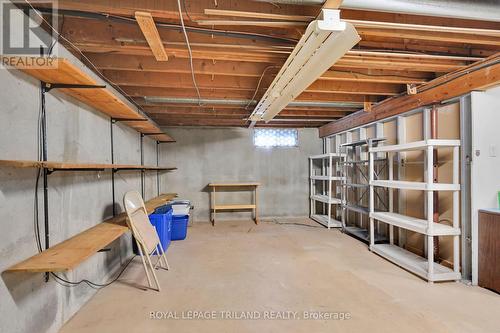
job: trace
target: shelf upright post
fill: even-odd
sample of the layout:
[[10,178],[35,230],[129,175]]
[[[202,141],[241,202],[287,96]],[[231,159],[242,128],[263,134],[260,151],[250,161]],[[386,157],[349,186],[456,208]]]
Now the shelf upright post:
[[332,156],[330,155],[328,159],[329,164],[328,165],[327,169],[328,189],[327,198],[328,196],[328,229],[330,229],[331,221],[331,206],[332,208],[331,201],[331,190],[332,184],[331,177],[333,176],[332,167]]
[[[454,273],[460,273],[460,239],[460,235],[453,235],[453,249]],[[459,191],[455,190],[453,193],[453,228],[458,229],[459,227]],[[459,147],[455,146],[453,149],[453,184],[459,184]]]
[[[47,87],[45,82],[41,82],[41,110],[42,152],[42,161],[47,162],[48,158],[47,126],[46,111],[46,97]],[[48,193],[48,169],[43,167],[43,182],[44,210],[44,234],[45,250],[47,250],[50,246],[49,212]],[[49,278],[49,274],[47,271],[45,274],[45,281],[48,282]]]
[[[159,159],[160,153],[159,155],[160,142],[158,141],[156,141],[156,166],[159,167]],[[160,196],[160,171],[158,170],[156,171],[157,185],[157,196]]]
[[[431,282],[433,281],[434,269],[434,236],[432,236],[433,226],[434,221],[433,216],[433,210],[434,198],[433,191],[428,191],[427,198],[427,233],[428,231],[427,241],[428,271],[428,281]],[[434,182],[433,179],[433,166],[434,160],[433,155],[434,147],[430,144],[426,149],[426,164],[425,168],[426,176],[426,182],[428,187],[432,186]]]
[[314,181],[312,178],[313,174],[314,176],[313,167],[313,162],[312,158],[309,159],[310,169],[309,171],[310,175],[309,179],[310,189],[310,216],[314,215],[315,213],[315,204],[312,198],[314,195]]
[[[143,145],[144,133],[140,133],[140,152],[141,166],[144,166],[144,154]],[[145,177],[145,173],[144,169],[141,169],[141,192],[143,199],[145,196],[145,186],[144,181],[145,183],[144,175]]]
[[[387,153],[388,173],[388,177],[389,181],[393,181],[394,176],[393,175],[394,170],[393,169],[393,153],[389,152]],[[394,190],[391,186],[391,188],[389,188],[389,202],[388,204],[389,212],[393,213],[394,209],[393,199],[394,197]],[[393,245],[394,243],[394,227],[391,223],[389,226],[389,234],[390,244]]]
[[[112,196],[112,211],[114,218],[116,215],[116,211],[115,184],[115,170],[113,169],[111,173]],[[116,121],[112,118],[110,118],[110,136],[111,156],[111,164],[114,164],[114,135],[113,126]]]
[[374,177],[374,162],[373,158],[374,152],[373,154],[370,150],[368,154],[369,156],[369,233],[370,250],[375,244],[374,219],[372,215],[374,212],[374,187],[373,183]]
[[[50,83],[41,81],[41,120],[42,152],[42,161],[46,162],[48,159],[47,127],[46,110],[46,93],[53,89],[66,88],[82,89],[89,88],[105,88],[105,85],[88,85],[76,84],[54,83]],[[50,173],[48,169],[44,167],[43,170],[44,216],[44,225],[45,247],[46,251],[50,246],[49,214],[48,191],[48,176]],[[48,282],[49,278],[49,273],[45,272],[45,281]]]

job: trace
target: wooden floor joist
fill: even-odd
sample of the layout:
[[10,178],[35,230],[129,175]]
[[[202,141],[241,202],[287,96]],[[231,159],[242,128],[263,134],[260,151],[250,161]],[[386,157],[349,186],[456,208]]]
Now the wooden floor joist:
[[420,86],[417,89],[417,94],[391,98],[372,106],[372,111],[368,113],[361,111],[357,112],[345,117],[338,121],[325,125],[320,128],[320,136],[325,137],[359,126],[390,117],[428,105],[436,104],[446,100],[466,94],[474,90],[483,90],[496,85],[500,84],[500,53],[499,53],[481,62],[476,63],[462,70],[457,71],[436,79]]

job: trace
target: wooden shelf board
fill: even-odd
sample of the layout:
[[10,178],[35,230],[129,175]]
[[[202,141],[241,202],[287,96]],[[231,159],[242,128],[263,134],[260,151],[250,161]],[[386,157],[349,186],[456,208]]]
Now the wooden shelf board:
[[253,182],[246,182],[242,183],[209,183],[208,186],[213,187],[234,187],[255,186],[259,186],[260,184],[261,183]]
[[[107,220],[68,239],[54,246],[7,269],[6,271],[13,272],[59,272],[72,269],[109,244],[118,238],[129,230],[126,223],[126,214],[122,213],[115,217]],[[161,195],[146,202],[145,206],[149,213],[153,212],[155,208],[171,200],[177,196],[174,192]]]
[[83,170],[87,169],[91,170],[98,169],[106,169],[135,170],[139,169],[148,170],[169,171],[176,170],[176,167],[167,167],[147,166],[123,164],[114,164],[84,163],[62,162],[56,162],[50,161],[44,162],[40,161],[18,160],[0,160],[0,167],[25,168],[45,168],[51,170],[67,170],[78,169]]
[[217,205],[212,208],[212,210],[238,210],[255,209],[257,205],[253,204],[227,204],[225,205]]
[[[127,122],[127,125],[142,133],[157,133],[162,132],[158,126],[151,120],[115,96],[109,89],[101,88],[62,88],[58,90],[88,105],[113,118],[122,119],[137,119],[137,122]],[[18,69],[46,83],[52,83],[92,85],[99,85],[96,81],[73,64],[69,60],[62,58],[55,58],[52,62],[47,61],[45,67],[34,65],[31,69],[25,65],[28,62],[19,62],[24,64]],[[170,142],[175,141],[169,136],[165,134],[157,141]]]

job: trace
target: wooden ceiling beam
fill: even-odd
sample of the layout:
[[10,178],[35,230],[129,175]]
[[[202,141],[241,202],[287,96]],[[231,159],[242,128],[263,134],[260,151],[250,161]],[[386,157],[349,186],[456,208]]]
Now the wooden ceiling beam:
[[460,96],[474,90],[481,90],[496,85],[500,84],[500,53],[499,53],[482,62],[469,66],[465,69],[451,73],[445,76],[436,79],[418,87],[417,94],[391,98],[372,106],[372,110],[370,113],[364,112],[357,112],[350,115],[337,122],[326,125],[320,128],[320,136],[323,137],[337,133],[348,129],[393,116],[428,105],[437,104],[445,100]]
[[[215,51],[202,49],[192,49],[193,59],[207,59],[217,61],[223,60],[234,61],[242,61],[262,63],[281,63],[285,61],[286,57],[278,56],[270,54],[250,52],[235,52],[220,50]],[[72,42],[76,46],[83,52],[117,54],[128,55],[151,56],[152,54],[148,46],[130,45],[124,43],[117,45],[104,44],[99,43],[81,42]],[[172,48],[166,47],[165,49],[169,57],[186,59],[190,58],[188,52],[185,48]]]
[[406,60],[404,61],[392,59],[374,58],[365,58],[343,57],[336,62],[335,66],[351,68],[361,68],[378,69],[395,70],[412,71],[435,72],[447,72],[455,70],[466,66],[462,64],[442,62],[437,62],[431,63],[420,60]]
[[500,49],[492,46],[486,45],[477,46],[473,45],[462,45],[446,43],[441,43],[417,40],[411,40],[399,38],[389,38],[371,37],[365,38],[358,43],[358,47],[362,47],[364,49],[373,49],[378,50],[383,49],[395,51],[403,51],[420,53],[425,52],[444,54],[484,57],[490,56],[499,51]]
[[[140,43],[145,44],[144,35],[134,21],[117,21],[110,19],[85,18],[69,16],[65,18],[61,31],[62,35],[71,40],[79,41],[115,43]],[[293,49],[295,41],[289,37],[282,38],[278,37],[274,38],[256,38],[251,35],[246,38],[239,38],[225,32],[228,31],[220,31],[224,34],[196,33],[189,32],[189,37],[190,43],[194,45],[201,44],[210,44],[216,47],[219,45],[228,45],[235,47],[271,48],[275,50],[286,49]],[[157,27],[160,38],[164,41],[166,46],[170,45],[185,46],[185,40],[183,34],[180,29],[169,27],[165,27],[160,24]]]
[[[233,119],[195,119],[175,118],[165,120],[159,120],[159,125],[164,126],[227,126],[248,127],[249,122],[245,120]],[[305,127],[317,127],[325,123],[324,121],[313,122],[297,120],[297,121],[291,122],[287,121],[283,122],[277,121],[273,121],[263,125],[261,123],[255,127],[286,127],[290,128]]]
[[[345,56],[338,61],[335,66],[343,67],[393,70],[412,71],[435,72],[448,72],[459,68],[465,66],[464,62],[453,61],[414,59],[388,59],[380,57]],[[284,62],[285,58],[273,55],[251,52],[238,52],[219,50],[211,50],[193,49],[193,58],[198,60],[231,61],[242,61],[264,63],[268,63],[280,65]],[[140,46],[99,44],[75,41],[74,44],[84,52],[127,55],[148,56],[152,55],[151,50],[146,46]],[[166,48],[167,53],[170,57],[187,59],[189,56],[185,49],[180,49]]]
[[[175,88],[182,88],[189,89],[193,88],[192,78],[190,74],[172,74],[167,76],[161,73],[122,71],[104,71],[102,74],[114,83],[120,86],[154,87]],[[304,91],[315,93],[345,93],[375,95],[394,95],[406,90],[403,86],[398,84],[359,82],[340,81],[328,80],[315,81]],[[242,90],[252,92],[256,89],[258,82],[258,78],[226,76],[218,76],[201,74],[196,76],[197,83],[200,89],[229,90],[235,91]],[[264,92],[272,81],[273,77],[269,76],[264,79],[261,83],[259,91]]]
[[418,40],[432,41],[454,43],[485,45],[491,45],[500,46],[500,38],[496,37],[479,35],[454,33],[433,32],[425,31],[419,31],[396,29],[388,29],[368,28],[358,27],[357,30],[361,37],[370,36],[394,38],[400,38]]
[[276,14],[260,12],[248,11],[244,11],[213,9],[204,9],[204,14],[211,16],[222,16],[250,18],[266,19],[277,20],[294,21],[301,22],[309,22],[315,19],[315,16],[297,15]]
[[[145,109],[151,108],[152,109],[172,109],[172,110],[180,108],[181,109],[204,110],[217,110],[221,111],[226,110],[244,110],[245,105],[215,104],[204,104],[200,106],[196,103],[189,104],[167,103],[153,103],[147,102],[142,98],[134,98],[135,103]],[[288,106],[283,110],[294,112],[309,111],[346,113],[351,113],[362,109],[361,103],[359,107],[327,107],[305,106]],[[249,106],[245,111],[252,110],[253,106]]]
[[410,24],[388,22],[383,22],[368,20],[354,20],[348,19],[344,21],[354,24],[353,25],[357,28],[366,28],[389,29],[405,30],[418,31],[451,33],[476,35],[481,36],[500,37],[500,30],[488,29],[467,28],[463,27],[451,27],[439,25]]
[[[148,87],[123,86],[122,89],[129,97],[161,97],[184,98],[196,98],[196,93],[193,88],[191,89],[187,89]],[[335,93],[314,93],[304,92],[299,96],[298,101],[302,101],[349,102],[365,102],[364,95]],[[214,89],[202,89],[200,90],[202,98],[233,99],[250,99],[254,93],[250,91],[212,90]],[[368,96],[369,100],[375,102],[381,100],[381,96],[371,95],[373,96]]]
[[[90,53],[86,55],[99,70],[131,71],[142,72],[166,73],[191,74],[190,66],[187,61],[183,59],[172,59],[167,63],[159,63],[149,56],[139,56]],[[327,71],[319,80],[347,81],[364,82],[374,82],[399,84],[412,83],[423,83],[432,77],[422,72],[414,72],[406,71],[373,69],[363,70],[361,69],[357,71],[349,68],[334,66],[334,70]],[[258,63],[253,63],[230,61],[225,61],[193,60],[195,74],[221,75],[251,77],[255,77],[259,78],[264,70],[270,65]],[[270,75],[277,73],[279,69],[278,65],[277,68],[269,70],[266,73]]]
[[[168,19],[178,19],[179,15],[176,1],[163,1],[145,0],[141,1],[131,0],[122,0],[118,2],[103,0],[88,0],[84,1],[68,0],[58,0],[58,9],[83,11],[88,12],[97,12],[132,17],[135,11],[149,11],[155,18]],[[298,6],[282,4],[275,6],[269,3],[263,2],[243,1],[237,4],[238,9],[242,11],[255,11],[274,14],[301,15],[316,16],[318,6]],[[198,0],[194,2],[186,1],[186,9],[183,8],[184,20],[189,21],[190,17],[195,20],[203,19],[207,17],[204,13],[204,9],[233,9],[235,4],[232,2],[221,2],[216,4],[211,0]],[[189,11],[189,16],[185,13]]]
[[[234,115],[243,116],[248,116],[252,111],[252,107],[247,110],[243,108],[224,109],[201,107],[163,107],[159,106],[151,107],[142,107],[145,112],[149,115],[159,116],[163,115],[167,116],[172,115],[196,115],[215,114],[221,116],[230,116]],[[352,112],[340,111],[319,111],[283,110],[279,115],[283,117],[300,117],[315,116],[329,118],[339,118],[351,113]]]
[[500,23],[496,22],[476,20],[472,20],[447,17],[429,16],[410,14],[393,13],[373,11],[348,9],[342,9],[341,14],[342,19],[361,20],[367,21],[388,22],[406,24],[426,25],[435,26],[456,27],[460,28],[485,29],[500,30]]
[[[191,74],[189,62],[184,59],[172,59],[167,63],[158,63],[150,56],[119,55],[113,54],[88,53],[87,56],[98,69],[105,70],[117,70],[141,72],[166,73]],[[264,63],[252,63],[241,61],[215,61],[204,59],[193,59],[193,65],[195,74],[220,75],[250,77],[260,77],[264,69],[271,65]],[[269,70],[266,72],[270,74],[279,72],[279,66],[273,70]]]

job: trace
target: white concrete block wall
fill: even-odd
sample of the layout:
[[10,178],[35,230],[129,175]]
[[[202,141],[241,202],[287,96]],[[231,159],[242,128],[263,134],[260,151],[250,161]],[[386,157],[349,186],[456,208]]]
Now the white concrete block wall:
[[[43,273],[2,273],[0,280],[0,332],[55,332],[97,291],[83,284],[74,288],[67,288],[58,284],[52,279],[46,284]],[[108,117],[71,98],[54,90],[47,94],[48,144],[48,160],[61,161],[110,163],[110,121]],[[112,215],[111,172],[93,172],[57,172],[49,176],[50,244],[55,244],[95,225]],[[15,69],[0,69],[0,159],[37,160],[37,119],[39,106],[40,82]],[[36,253],[33,222],[35,177],[37,171],[28,169],[0,168],[0,220],[2,231],[0,235],[0,272]],[[76,282],[84,278],[96,282],[106,282],[131,255],[131,241],[129,236],[125,236],[111,244],[111,251],[96,254],[72,271],[61,275]],[[115,137],[115,163],[129,163],[140,164],[139,133],[121,124],[116,124],[114,129]],[[132,189],[140,190],[140,172],[118,172],[116,179],[116,198],[119,205],[125,192]],[[145,137],[145,162],[156,162],[155,141]],[[91,76],[96,76],[64,48],[59,47],[58,56],[67,58]],[[152,185],[150,180],[146,189],[146,198],[156,196],[156,185]],[[43,229],[43,215],[40,209],[40,221]],[[44,196],[40,190],[40,206]]]
[[[191,200],[195,207],[194,216],[196,221],[209,221],[209,190],[206,185],[211,182],[228,182],[257,181],[263,183],[259,188],[259,217],[274,217],[278,216],[303,217],[309,215],[309,173],[308,156],[322,153],[322,141],[319,137],[317,129],[299,129],[299,146],[290,148],[256,148],[253,143],[253,130],[246,128],[193,128],[165,128],[165,130],[175,138],[178,142],[161,145],[161,163],[178,167],[177,171],[163,175],[161,181],[165,190],[178,192],[180,198]],[[219,193],[220,203],[247,203],[252,198],[246,193]],[[217,213],[218,219],[237,219],[250,217],[250,213]]]

